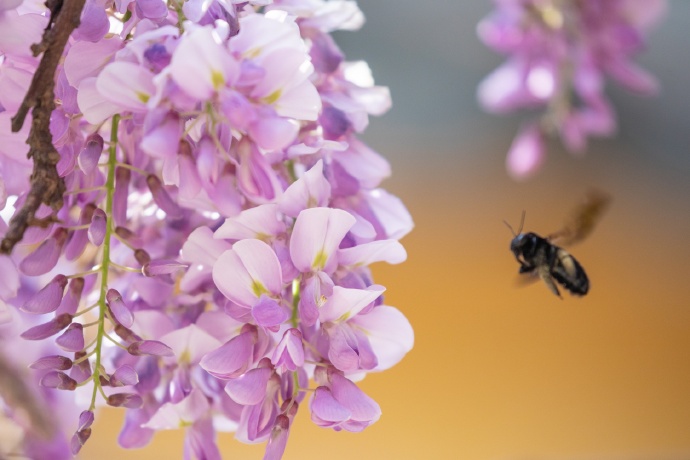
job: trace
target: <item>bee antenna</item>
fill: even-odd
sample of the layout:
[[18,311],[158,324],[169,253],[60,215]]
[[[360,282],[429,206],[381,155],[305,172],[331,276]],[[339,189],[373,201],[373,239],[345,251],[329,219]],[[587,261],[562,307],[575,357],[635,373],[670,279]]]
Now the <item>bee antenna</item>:
[[513,236],[517,236],[517,235],[510,224],[505,220],[503,220],[503,222],[509,229],[513,235]]
[[518,234],[520,234],[522,231],[526,215],[526,211],[524,209],[522,212],[520,226],[518,230]]
[[513,235],[514,236],[518,236],[522,231],[524,223],[525,217],[526,212],[523,210],[520,223],[520,226],[517,233],[514,230],[510,224],[505,220],[503,220],[503,222],[509,229]]

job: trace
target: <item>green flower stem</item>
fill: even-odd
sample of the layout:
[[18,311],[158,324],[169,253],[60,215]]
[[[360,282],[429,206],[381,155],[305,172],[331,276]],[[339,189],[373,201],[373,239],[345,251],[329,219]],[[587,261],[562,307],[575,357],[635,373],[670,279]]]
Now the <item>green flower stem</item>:
[[298,307],[300,299],[300,288],[301,276],[294,279],[292,285],[292,292],[293,296],[292,303],[292,308],[291,323],[294,328],[298,328]]
[[116,113],[112,120],[108,162],[107,180],[105,185],[106,191],[106,204],[105,211],[108,221],[102,249],[102,258],[100,270],[101,274],[101,290],[98,304],[99,308],[98,329],[96,338],[95,357],[95,361],[93,371],[93,381],[94,385],[93,389],[92,398],[89,410],[94,410],[97,396],[100,389],[100,384],[102,348],[103,339],[105,334],[105,320],[107,307],[106,302],[106,296],[108,288],[108,276],[111,263],[110,258],[111,237],[113,231],[113,227],[111,218],[113,209],[113,198],[115,187],[115,170],[117,163],[116,156],[117,150],[119,121],[120,117]]

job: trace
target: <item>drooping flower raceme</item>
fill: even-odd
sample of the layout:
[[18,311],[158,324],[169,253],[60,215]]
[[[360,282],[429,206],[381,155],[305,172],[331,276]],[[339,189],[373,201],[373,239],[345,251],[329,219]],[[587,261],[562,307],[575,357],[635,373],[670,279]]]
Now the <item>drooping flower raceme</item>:
[[[267,442],[266,458],[281,458],[296,414],[310,410],[313,423],[338,430],[360,431],[380,418],[381,409],[355,384],[368,372],[385,370],[400,361],[413,345],[413,329],[400,311],[382,301],[385,287],[375,284],[368,266],[374,262],[401,263],[407,256],[399,240],[412,229],[412,221],[402,202],[379,187],[390,172],[388,162],[357,139],[372,115],[380,115],[391,106],[387,89],[375,86],[365,62],[347,62],[329,33],[337,29],[354,30],[364,19],[353,0],[295,0],[171,3],[136,0],[129,2],[86,2],[81,25],[69,40],[55,78],[57,107],[50,118],[53,142],[61,157],[57,168],[67,187],[63,206],[47,227],[31,227],[11,256],[0,256],[0,319],[3,344],[31,342],[37,351],[12,359],[35,369],[31,379],[41,383],[35,397],[45,405],[69,407],[72,418],[71,439],[63,436],[69,421],[61,421],[54,441],[39,442],[28,426],[17,450],[38,458],[61,458],[77,453],[88,439],[101,401],[128,411],[118,442],[128,448],[145,446],[157,430],[185,429],[184,458],[218,459],[217,430],[233,431],[241,442]],[[47,23],[47,11],[15,0],[0,6],[0,160],[0,233],[28,195],[31,164],[26,158],[28,129],[13,134],[8,124],[39,62],[28,51]],[[6,416],[18,418],[22,412],[8,402]],[[36,217],[50,217],[52,209],[42,206]]]
[[666,8],[666,0],[641,1],[637,0],[496,0],[496,9],[478,25],[478,35],[486,45],[508,56],[508,60],[484,79],[478,90],[479,101],[486,110],[496,113],[506,113],[522,108],[543,110],[539,118],[525,123],[510,147],[506,162],[508,172],[518,180],[534,174],[544,162],[546,151],[545,143],[548,136],[557,135],[568,150],[577,153],[583,151],[590,136],[611,136],[617,127],[614,110],[604,92],[605,78],[609,78],[629,90],[642,95],[654,94],[659,88],[654,77],[630,60],[644,48],[646,36],[651,27],[659,21]]

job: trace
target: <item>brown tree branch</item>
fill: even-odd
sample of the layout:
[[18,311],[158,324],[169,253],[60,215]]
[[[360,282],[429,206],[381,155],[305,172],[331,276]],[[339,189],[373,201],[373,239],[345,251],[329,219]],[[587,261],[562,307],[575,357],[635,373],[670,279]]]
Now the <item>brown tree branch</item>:
[[34,75],[28,91],[17,113],[12,119],[12,130],[17,133],[23,125],[29,110],[33,108],[31,129],[27,142],[30,148],[27,156],[33,160],[33,171],[30,179],[31,187],[22,207],[10,221],[8,230],[0,244],[0,253],[9,254],[17,243],[22,239],[25,231],[31,225],[45,225],[53,219],[44,220],[36,219],[35,214],[42,203],[49,205],[56,213],[62,207],[65,185],[56,168],[60,156],[52,143],[52,136],[50,132],[50,116],[55,107],[55,74],[69,36],[78,25],[85,0],[49,0],[45,3],[51,11],[51,17],[40,43],[32,45],[32,50],[35,56],[43,52],[42,58]]
[[8,362],[4,356],[0,353],[0,395],[8,406],[17,413],[24,422],[29,422],[32,431],[39,436],[48,439],[51,437],[54,431],[54,422],[52,414],[36,400],[35,396],[28,388],[26,384],[22,379],[21,372]]

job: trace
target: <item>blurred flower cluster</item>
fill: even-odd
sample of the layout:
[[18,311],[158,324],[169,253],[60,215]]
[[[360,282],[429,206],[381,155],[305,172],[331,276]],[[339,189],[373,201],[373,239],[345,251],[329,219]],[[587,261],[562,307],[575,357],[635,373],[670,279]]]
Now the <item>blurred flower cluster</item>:
[[655,78],[631,61],[645,46],[646,35],[666,11],[666,0],[495,0],[496,9],[478,25],[478,35],[486,45],[508,56],[507,61],[485,78],[478,88],[479,101],[486,110],[496,113],[506,113],[523,108],[541,111],[537,118],[524,124],[514,141],[507,156],[507,168],[511,176],[520,179],[534,174],[544,162],[546,153],[545,141],[547,137],[558,136],[569,151],[577,153],[584,151],[589,136],[610,136],[616,131],[615,111],[604,93],[605,81],[607,77],[629,90],[642,95],[654,94],[659,88]]
[[[27,390],[22,400],[4,386],[0,391],[0,409],[15,430],[0,442],[0,457],[12,452],[35,458],[61,459],[77,454],[89,437],[98,406],[105,403],[128,411],[118,442],[129,449],[146,445],[157,430],[185,429],[184,458],[218,459],[217,432],[233,432],[242,443],[267,442],[265,459],[282,457],[291,425],[308,392],[310,420],[322,427],[359,432],[379,419],[381,408],[356,385],[366,374],[394,366],[413,346],[413,329],[399,310],[383,303],[384,287],[374,283],[368,266],[374,262],[401,263],[407,255],[399,241],[414,225],[402,202],[379,186],[390,173],[389,163],[356,138],[368,125],[368,116],[382,114],[391,106],[387,88],[375,86],[366,62],[347,62],[329,33],[360,28],[364,19],[355,2],[342,0],[170,0],[87,0],[80,24],[70,38],[56,74],[55,108],[50,121],[53,144],[61,156],[56,168],[67,186],[63,205],[47,226],[30,227],[11,256],[0,256],[0,359],[16,370],[13,382]],[[27,196],[32,163],[26,156],[29,122],[15,134],[9,123],[28,89],[39,60],[31,54],[30,44],[39,42],[49,16],[46,8],[28,0],[0,0],[0,237]],[[53,429],[37,431],[29,401],[34,401]],[[47,218],[54,212],[43,204],[36,217]]]

